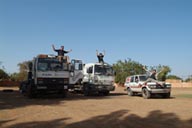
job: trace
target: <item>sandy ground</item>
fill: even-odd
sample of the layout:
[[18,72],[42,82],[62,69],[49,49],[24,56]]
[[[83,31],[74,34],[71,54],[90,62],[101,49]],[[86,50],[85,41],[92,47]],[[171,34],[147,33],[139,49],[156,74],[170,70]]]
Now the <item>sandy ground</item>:
[[192,128],[192,88],[173,88],[171,98],[167,99],[163,99],[158,97],[150,99],[144,99],[140,96],[129,97],[123,89],[125,88],[119,87],[113,92],[108,96],[94,96],[84,97],[83,95],[70,93],[68,94],[67,98],[61,98],[55,95],[49,96],[45,96],[41,98],[29,99],[20,94],[17,88],[7,88],[15,91],[11,92],[5,92],[2,90],[7,89],[0,86],[0,127],[3,128],[71,128],[164,128]]

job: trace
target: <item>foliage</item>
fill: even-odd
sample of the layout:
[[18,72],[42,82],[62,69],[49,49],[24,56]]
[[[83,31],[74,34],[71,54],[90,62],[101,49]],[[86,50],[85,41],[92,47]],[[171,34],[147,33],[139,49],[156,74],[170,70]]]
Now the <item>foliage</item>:
[[19,73],[17,74],[13,74],[15,75],[15,79],[16,77],[18,81],[22,81],[27,79],[27,76],[29,68],[28,65],[32,63],[32,61],[25,61],[23,62],[18,64],[19,68]]
[[[115,82],[121,84],[123,84],[125,81],[126,77],[133,75],[140,74],[144,74],[147,72],[143,69],[143,65],[135,61],[129,60],[128,61],[126,60],[122,61],[120,60],[115,64],[113,65],[113,69],[114,69],[116,73]],[[166,66],[159,65],[154,67],[150,66],[149,69],[150,70],[151,70],[155,68],[158,71],[156,72],[160,72],[158,76],[158,80],[163,81],[167,80],[166,79],[167,74],[172,71],[171,70],[168,66]]]
[[10,80],[13,81],[20,81],[19,78],[19,73],[13,73],[11,74],[10,75]]
[[192,82],[192,75],[190,76],[188,76],[190,77],[186,79],[185,82]]
[[115,82],[121,84],[123,84],[124,83],[127,76],[138,74],[142,74],[146,72],[143,69],[143,65],[135,61],[130,60],[126,60],[122,61],[120,60],[115,64],[113,64],[113,69],[114,69],[116,73]]
[[161,71],[158,76],[158,80],[163,81],[167,80],[166,79],[166,75],[167,76],[170,71],[171,73],[171,71],[170,67],[166,66],[162,66],[160,64],[158,68],[162,69],[161,70]]
[[9,77],[9,75],[2,69],[0,69],[0,80],[8,79]]

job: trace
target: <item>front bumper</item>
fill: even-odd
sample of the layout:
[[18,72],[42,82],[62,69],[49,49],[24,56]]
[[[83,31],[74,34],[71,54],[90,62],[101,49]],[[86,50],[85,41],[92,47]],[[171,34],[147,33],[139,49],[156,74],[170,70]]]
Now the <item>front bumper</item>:
[[51,85],[37,85],[36,88],[38,90],[67,90],[68,89],[68,85],[62,85],[64,84],[60,85],[56,85],[52,84],[54,85],[49,84]]
[[90,88],[90,90],[95,91],[114,91],[115,90],[115,86],[111,85],[92,85],[88,88]]
[[153,94],[158,93],[162,94],[165,93],[170,93],[171,91],[171,89],[152,89],[148,90],[152,93],[155,93]]

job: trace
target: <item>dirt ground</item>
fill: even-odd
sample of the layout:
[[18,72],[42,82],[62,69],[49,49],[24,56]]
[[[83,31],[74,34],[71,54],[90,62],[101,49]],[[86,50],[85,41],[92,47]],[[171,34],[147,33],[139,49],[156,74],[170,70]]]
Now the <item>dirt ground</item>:
[[8,89],[14,89],[13,93],[12,91],[3,92],[4,87],[0,87],[0,127],[3,128],[164,128],[192,128],[192,88],[173,88],[171,98],[167,99],[163,99],[158,97],[150,99],[144,99],[140,96],[129,97],[123,89],[125,88],[119,87],[113,92],[108,96],[95,96],[85,97],[80,94],[68,94],[67,98],[62,98],[55,96],[45,96],[41,98],[29,99],[20,94],[16,87]]

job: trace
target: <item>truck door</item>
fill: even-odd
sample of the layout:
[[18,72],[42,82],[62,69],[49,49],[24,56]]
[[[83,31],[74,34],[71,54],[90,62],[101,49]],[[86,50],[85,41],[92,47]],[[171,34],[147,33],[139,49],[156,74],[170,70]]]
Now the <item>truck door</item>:
[[81,60],[77,60],[73,59],[71,62],[71,73],[70,82],[71,84],[75,84],[79,82],[81,79],[82,81],[83,75],[83,71],[82,73],[83,65]]
[[132,76],[131,78],[130,76],[130,81],[129,86],[133,92],[134,90],[135,92],[135,85],[134,80],[134,76]]
[[82,61],[81,60],[77,60],[73,59],[71,62],[71,63],[73,67],[74,71],[77,70],[82,70],[83,66]]
[[138,76],[134,76],[134,83],[133,81],[134,89],[135,92],[140,92],[141,87],[140,86],[139,81],[139,77]]

